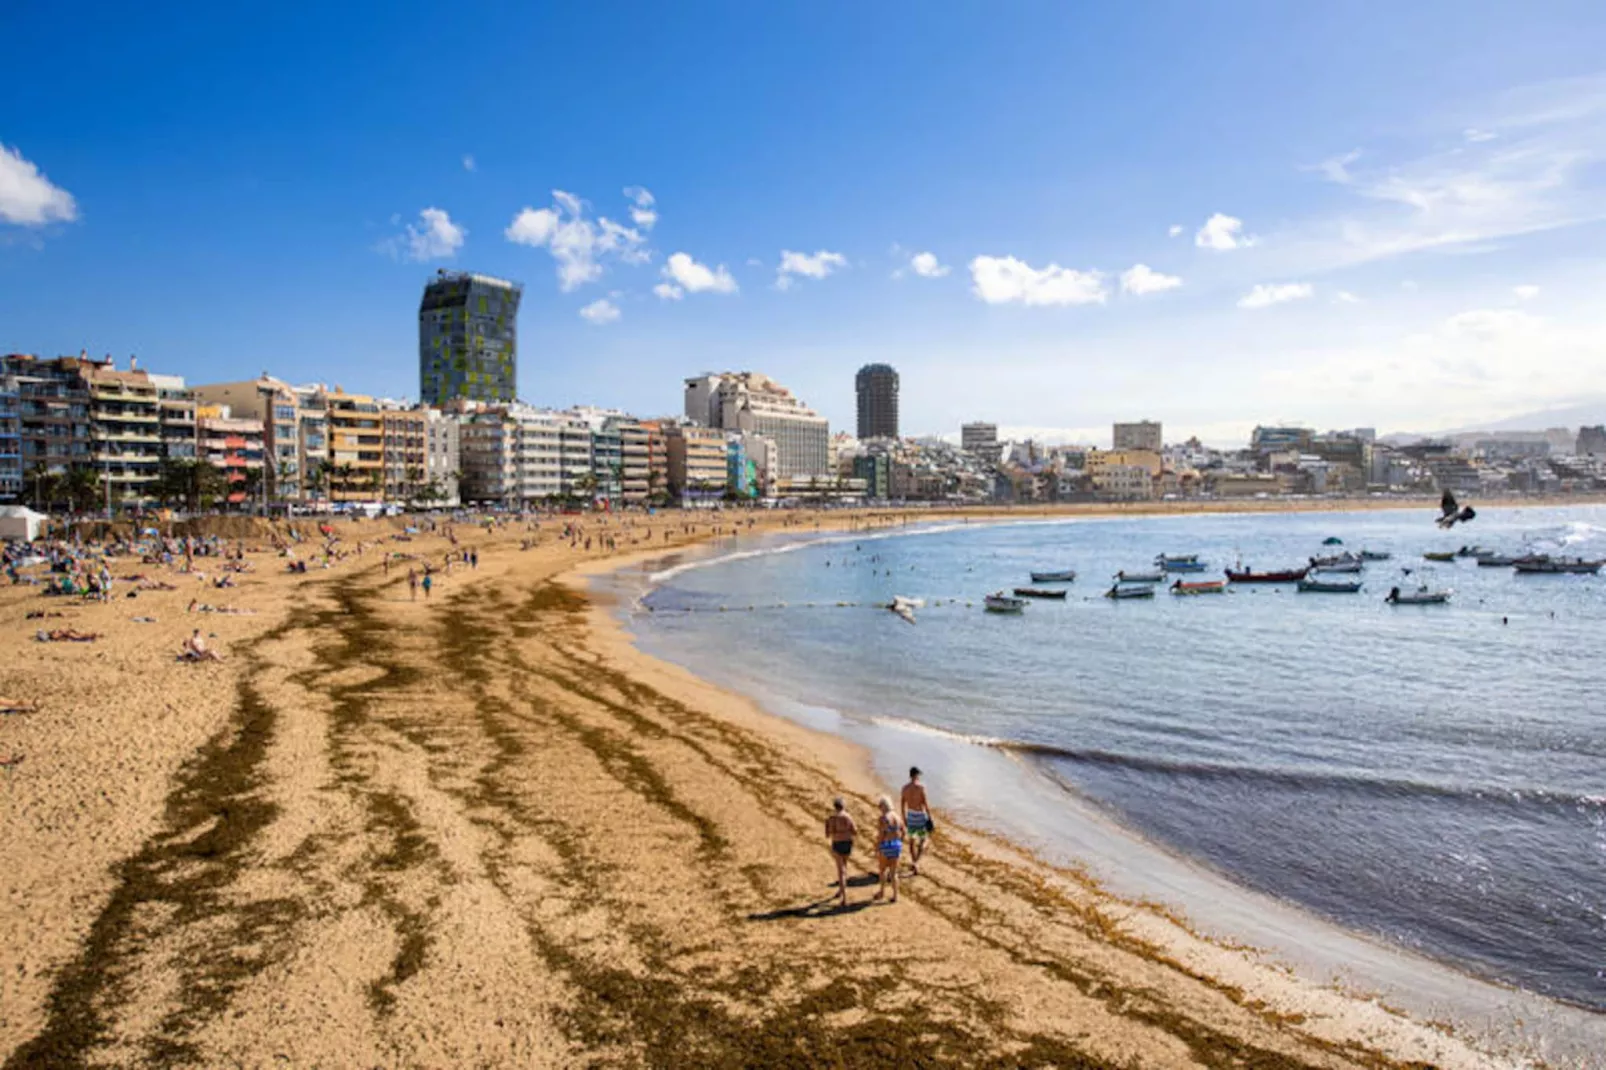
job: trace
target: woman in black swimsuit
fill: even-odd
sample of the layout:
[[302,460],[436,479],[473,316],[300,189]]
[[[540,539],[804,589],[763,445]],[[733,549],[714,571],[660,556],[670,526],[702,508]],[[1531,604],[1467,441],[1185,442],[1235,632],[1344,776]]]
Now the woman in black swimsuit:
[[840,903],[845,906],[847,902],[847,889],[845,871],[846,862],[852,851],[856,828],[852,819],[845,811],[844,798],[838,797],[833,801],[834,811],[826,820],[825,829],[836,867]]

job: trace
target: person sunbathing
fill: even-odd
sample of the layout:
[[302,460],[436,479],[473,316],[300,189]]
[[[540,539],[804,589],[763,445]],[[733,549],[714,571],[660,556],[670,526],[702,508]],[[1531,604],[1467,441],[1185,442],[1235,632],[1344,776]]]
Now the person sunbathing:
[[16,714],[37,712],[38,708],[37,704],[23,701],[24,700],[0,697],[0,714]]
[[90,642],[95,641],[102,637],[101,633],[81,632],[72,628],[62,628],[47,631],[41,630],[36,635],[37,640],[43,642]]
[[195,629],[190,637],[184,641],[180,657],[184,660],[191,661],[224,661],[224,656],[208,647],[199,629]]

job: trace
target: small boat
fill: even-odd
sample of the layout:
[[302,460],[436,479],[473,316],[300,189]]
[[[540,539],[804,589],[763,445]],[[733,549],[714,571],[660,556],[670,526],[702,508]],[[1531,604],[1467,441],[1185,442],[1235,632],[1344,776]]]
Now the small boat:
[[1033,571],[1030,575],[1033,583],[1066,583],[1075,581],[1076,572],[1071,569],[1054,571]]
[[1586,560],[1581,558],[1551,557],[1547,555],[1538,555],[1515,560],[1513,564],[1518,574],[1597,574],[1606,562],[1606,560]]
[[1162,570],[1167,573],[1193,573],[1206,571],[1208,565],[1196,559],[1188,559],[1186,560],[1167,560],[1161,563]]
[[1227,579],[1233,583],[1261,583],[1265,584],[1282,583],[1295,583],[1305,577],[1311,569],[1305,568],[1258,573],[1245,569],[1237,571],[1226,569]]
[[1415,591],[1402,591],[1397,587],[1392,588],[1385,598],[1385,603],[1397,605],[1412,605],[1443,604],[1449,601],[1452,592],[1445,590],[1434,591],[1423,585]]
[[1492,552],[1483,547],[1464,545],[1455,552],[1455,556],[1460,557],[1479,557]]
[[1424,559],[1436,562],[1453,562],[1457,556],[1455,552],[1427,552],[1423,554]]
[[1363,549],[1358,554],[1363,561],[1372,562],[1386,561],[1391,559],[1392,553],[1385,551],[1375,551]]
[[1012,597],[1001,592],[997,592],[984,597],[984,607],[987,612],[1018,614],[1023,612],[1027,603],[1024,598]]
[[1154,570],[1142,572],[1128,572],[1124,571],[1117,572],[1114,578],[1119,583],[1156,583],[1163,582],[1166,577],[1163,570]]
[[1227,587],[1225,581],[1218,580],[1187,582],[1178,579],[1169,588],[1174,595],[1193,595],[1225,593]]
[[1479,567],[1510,567],[1516,564],[1519,558],[1511,555],[1504,555],[1490,551],[1477,555],[1476,562]]
[[1181,555],[1170,555],[1162,553],[1156,556],[1153,563],[1163,568],[1170,564],[1186,564],[1198,562],[1199,556],[1195,554]]
[[1019,598],[1052,599],[1064,600],[1067,596],[1067,591],[1063,589],[1048,589],[1025,587],[1018,587],[1013,589],[1013,595]]
[[1360,559],[1341,559],[1329,558],[1327,559],[1311,559],[1312,571],[1328,573],[1341,573],[1350,574],[1362,572],[1364,565]]
[[1105,593],[1105,597],[1116,600],[1153,598],[1155,594],[1154,585],[1145,583],[1116,583]]
[[1335,536],[1333,537],[1329,537],[1323,540],[1323,545],[1330,546],[1343,545],[1343,540]]
[[1299,581],[1298,590],[1305,593],[1357,593],[1362,589],[1363,581],[1358,579],[1350,580],[1332,580],[1324,579],[1319,576],[1309,576]]

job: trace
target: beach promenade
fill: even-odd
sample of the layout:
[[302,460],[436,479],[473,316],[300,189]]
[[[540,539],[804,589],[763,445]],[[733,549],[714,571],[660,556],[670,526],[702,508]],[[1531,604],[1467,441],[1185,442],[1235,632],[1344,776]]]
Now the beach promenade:
[[[261,1067],[566,1066],[743,1067],[1470,1067],[1509,1065],[1370,1002],[1305,984],[1247,954],[1195,938],[1159,910],[1119,902],[1076,875],[1040,864],[1006,844],[944,824],[931,857],[894,906],[867,906],[874,863],[861,837],[848,910],[830,910],[834,873],[821,828],[833,795],[844,794],[862,830],[882,790],[852,746],[765,715],[747,702],[634,650],[608,610],[587,596],[583,575],[712,538],[734,523],[672,516],[583,520],[592,548],[559,537],[565,518],[455,531],[481,561],[438,576],[429,597],[409,592],[407,553],[440,561],[453,544],[437,534],[374,543],[324,569],[291,576],[262,539],[233,590],[135,561],[115,570],[159,576],[177,587],[91,605],[39,597],[33,588],[0,589],[0,694],[39,706],[0,720],[0,825],[0,1068],[147,1066]],[[174,656],[196,626],[228,660],[191,665]],[[740,523],[737,545],[782,522],[809,531],[816,517],[775,514]],[[40,626],[104,632],[96,643],[36,643]],[[247,613],[187,612],[193,598]],[[823,517],[824,526],[871,522],[844,512]]]

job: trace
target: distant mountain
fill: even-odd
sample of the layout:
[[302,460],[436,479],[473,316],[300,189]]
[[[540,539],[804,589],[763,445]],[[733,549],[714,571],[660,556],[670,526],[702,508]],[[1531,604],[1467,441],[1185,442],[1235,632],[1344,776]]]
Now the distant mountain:
[[1606,424],[1606,397],[1598,397],[1563,407],[1533,412],[1486,423],[1430,432],[1396,432],[1382,437],[1382,441],[1393,445],[1407,444],[1425,438],[1437,438],[1481,432],[1543,431],[1564,427],[1576,432],[1578,427]]

